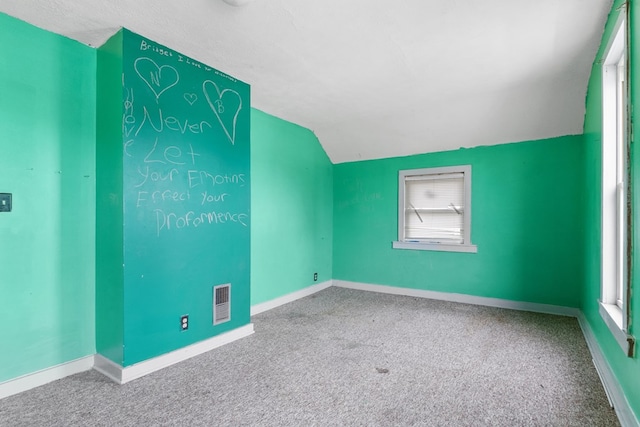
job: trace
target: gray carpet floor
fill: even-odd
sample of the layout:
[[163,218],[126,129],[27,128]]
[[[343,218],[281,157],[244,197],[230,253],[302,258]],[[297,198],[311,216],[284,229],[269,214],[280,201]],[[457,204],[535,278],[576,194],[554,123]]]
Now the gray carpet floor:
[[334,288],[252,317],[256,331],[253,335],[121,386],[92,371],[78,374],[0,401],[0,426],[570,426],[616,426],[620,424],[608,403],[578,324],[574,318],[524,312]]

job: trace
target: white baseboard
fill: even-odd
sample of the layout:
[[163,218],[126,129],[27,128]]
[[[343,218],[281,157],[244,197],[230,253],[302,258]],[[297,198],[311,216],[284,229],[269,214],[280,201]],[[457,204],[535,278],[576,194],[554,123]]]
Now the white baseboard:
[[622,427],[639,427],[640,423],[633,412],[625,395],[614,375],[609,364],[606,360],[597,341],[594,333],[584,314],[581,311],[577,317],[593,359],[593,362],[595,366],[610,402],[615,410]]
[[25,375],[0,383],[0,399],[23,392],[28,390],[71,375],[90,370],[94,364],[94,356],[90,355],[82,358],[71,361],[48,368]]
[[390,294],[415,297],[454,302],[525,311],[559,315],[577,317],[580,312],[577,308],[566,307],[546,304],[533,303],[468,295],[407,288],[362,283],[338,280],[333,280],[333,286],[352,289]]
[[309,296],[332,286],[332,281],[329,280],[291,293],[265,302],[254,305],[251,308],[251,316],[264,312],[293,301]]
[[95,358],[94,370],[100,372],[119,384],[123,384],[164,368],[188,359],[234,341],[248,336],[254,333],[253,323],[244,326],[208,339],[133,365],[125,367],[119,365],[98,354]]
[[100,354],[96,354],[94,357],[94,364],[93,369],[108,377],[108,378],[117,383],[121,384],[121,379],[123,367],[116,363],[106,358]]

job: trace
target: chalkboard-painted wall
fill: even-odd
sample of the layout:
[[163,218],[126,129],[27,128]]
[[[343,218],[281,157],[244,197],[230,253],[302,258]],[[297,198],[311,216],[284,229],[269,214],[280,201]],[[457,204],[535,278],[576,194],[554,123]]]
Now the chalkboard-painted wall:
[[[125,29],[108,42],[98,56],[99,93],[98,98],[98,142],[98,211],[98,250],[107,252],[97,265],[97,333],[98,351],[124,367],[250,323],[250,105],[248,85],[213,68]],[[230,320],[213,326],[213,287],[230,283]],[[180,321],[183,315],[189,315],[189,329],[183,332]],[[119,78],[121,91],[108,90],[115,82]],[[121,332],[111,330],[110,324],[118,325],[120,319]],[[112,111],[117,104],[117,118]],[[117,350],[122,340],[122,351]]]

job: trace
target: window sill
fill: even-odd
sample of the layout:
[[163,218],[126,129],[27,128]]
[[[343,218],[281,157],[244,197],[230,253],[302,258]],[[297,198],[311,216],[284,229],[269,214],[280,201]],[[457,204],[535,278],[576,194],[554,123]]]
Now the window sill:
[[599,304],[599,311],[602,318],[617,342],[628,357],[633,357],[635,340],[634,337],[626,333],[622,327],[622,311],[616,304],[605,304],[601,302]]
[[393,249],[425,250],[430,251],[461,252],[468,253],[477,253],[477,245],[452,244],[428,243],[393,241]]

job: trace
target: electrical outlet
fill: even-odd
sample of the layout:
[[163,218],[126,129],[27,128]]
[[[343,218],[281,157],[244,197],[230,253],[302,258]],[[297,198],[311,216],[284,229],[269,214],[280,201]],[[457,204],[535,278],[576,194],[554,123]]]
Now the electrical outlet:
[[318,273],[316,273],[318,272],[314,273],[314,282],[318,280]]
[[0,212],[11,212],[12,208],[12,194],[10,193],[0,193]]
[[186,315],[182,315],[184,316],[181,316],[181,330],[183,331],[187,330],[189,325],[188,324],[189,320],[188,317],[190,316]]

